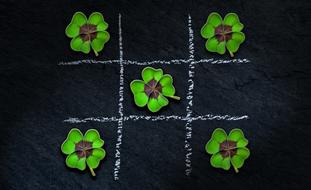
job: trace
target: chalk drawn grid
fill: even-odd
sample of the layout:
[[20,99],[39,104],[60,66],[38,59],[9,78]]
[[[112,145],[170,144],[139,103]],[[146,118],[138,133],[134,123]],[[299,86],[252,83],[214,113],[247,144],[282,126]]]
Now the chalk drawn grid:
[[[119,13],[118,27],[119,25],[119,59],[115,60],[107,60],[103,61],[91,60],[81,60],[69,62],[60,62],[59,65],[65,65],[96,64],[120,64],[120,71],[119,78],[120,82],[119,89],[118,116],[106,117],[99,117],[77,118],[73,117],[65,119],[64,122],[71,123],[104,122],[118,122],[117,133],[117,141],[115,147],[115,162],[113,176],[115,180],[119,180],[119,176],[121,165],[121,153],[123,122],[128,120],[135,121],[141,120],[156,121],[163,121],[176,120],[185,121],[185,146],[184,144],[185,152],[185,175],[189,176],[192,171],[191,161],[192,149],[191,145],[192,131],[192,122],[198,120],[206,121],[207,120],[220,120],[233,121],[249,119],[248,115],[237,116],[225,115],[216,115],[212,114],[200,115],[195,116],[192,114],[193,98],[195,68],[196,64],[200,63],[207,64],[242,64],[251,62],[247,59],[236,59],[222,60],[208,59],[194,60],[194,53],[195,51],[193,42],[194,38],[192,26],[192,20],[190,15],[188,15],[188,29],[189,37],[188,41],[189,57],[188,59],[176,59],[167,61],[163,60],[158,60],[143,62],[128,60],[123,59],[122,29],[122,17]],[[146,66],[155,64],[163,65],[178,64],[188,64],[188,88],[186,100],[187,100],[187,106],[185,112],[185,116],[172,115],[166,116],[167,115],[151,116],[133,115],[125,116],[123,112],[123,104],[124,98],[123,94],[124,86],[124,65],[140,65]]]

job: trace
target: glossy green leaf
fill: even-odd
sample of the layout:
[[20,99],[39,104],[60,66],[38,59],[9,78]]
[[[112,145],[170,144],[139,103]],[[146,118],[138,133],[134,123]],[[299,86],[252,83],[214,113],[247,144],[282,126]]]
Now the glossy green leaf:
[[147,67],[145,68],[144,68],[142,72],[142,76],[143,80],[147,83],[151,80],[153,79],[157,81],[159,81],[163,75],[163,73],[162,69],[155,69],[151,67]]
[[68,139],[66,139],[63,144],[62,143],[61,149],[63,153],[68,155],[69,154],[73,153],[75,150],[75,143],[72,141]]
[[240,138],[244,138],[244,135],[241,129],[240,129],[234,128],[236,129],[232,129],[229,134],[228,136],[228,140],[234,141],[238,141]]
[[222,54],[224,54],[226,51],[226,42],[220,42],[217,46],[217,53]]
[[211,165],[216,168],[222,168],[222,164],[223,158],[221,154],[219,153],[215,153],[217,154],[213,154],[210,160]]
[[236,155],[238,155],[243,158],[246,159],[250,156],[250,152],[248,148],[244,147],[242,148],[238,148],[237,151]]
[[93,149],[92,156],[94,156],[98,158],[100,160],[102,160],[106,155],[106,153],[104,149],[100,148],[95,148],[97,149]]
[[234,167],[237,168],[237,169],[242,167],[244,163],[244,160],[246,159],[244,159],[238,155],[234,155],[231,159],[231,162]]
[[163,75],[163,76],[160,81],[159,81],[162,86],[163,87],[168,85],[172,85],[173,83],[173,79],[171,75],[167,74]]
[[67,155],[66,161],[66,165],[71,168],[76,168],[80,170],[85,170],[86,166],[85,162],[86,158],[79,158],[77,154],[75,153],[73,153],[68,156]]
[[147,83],[153,79],[155,71],[155,69],[151,67],[147,67],[143,69],[142,73],[142,77],[145,83]]
[[147,67],[145,68],[144,68],[142,72],[142,76],[143,80],[147,83],[151,80],[153,79],[157,81],[159,81],[163,75],[163,70],[161,69],[155,69],[151,67]]
[[212,140],[209,140],[205,147],[206,152],[210,154],[214,154],[220,151],[220,146],[219,142],[215,141],[217,140],[210,139]]
[[221,143],[227,139],[227,135],[225,131],[224,130],[220,128],[216,128],[213,133],[212,135],[212,139],[219,143]]
[[248,144],[248,140],[245,138],[240,138],[237,142],[237,146],[238,148],[247,146]]
[[242,23],[238,22],[239,23],[235,23],[232,28],[232,31],[235,32],[241,32],[243,30],[244,26]]
[[81,26],[85,24],[86,24],[87,20],[86,15],[85,17],[84,13],[80,12],[76,12],[73,16],[71,23],[73,23],[77,25],[77,26]]
[[86,54],[88,54],[90,51],[90,41],[86,41],[82,43],[84,44],[81,45],[81,51]]
[[244,42],[245,38],[245,37],[244,33],[240,32],[234,32],[232,35],[232,39],[239,43],[240,43]]
[[237,151],[236,155],[234,155],[231,159],[231,161],[232,165],[236,168],[235,169],[237,173],[239,171],[237,169],[241,168],[243,165],[246,159],[249,157],[250,153],[248,149],[246,148],[238,148]]
[[136,93],[134,96],[134,100],[136,105],[140,107],[143,107],[147,105],[149,98],[146,94],[145,92],[139,92],[141,93]]
[[74,23],[70,23],[66,28],[65,32],[68,37],[73,38],[78,36],[79,35],[80,27],[76,24]]
[[104,150],[105,149],[98,148],[96,149],[94,149],[92,155],[87,158],[86,160],[87,164],[90,168],[94,169],[98,167],[101,160],[105,157],[106,153]]
[[167,98],[160,94],[157,99],[160,106],[162,107],[167,106],[169,102]]
[[217,47],[219,43],[216,37],[212,37],[214,38],[209,38],[206,43],[205,46],[208,51],[213,52],[217,52]]
[[99,139],[93,141],[92,144],[92,148],[99,148],[103,146],[104,144],[104,140],[103,140],[99,138]]
[[222,18],[218,13],[214,12],[212,13],[208,16],[207,23],[210,24],[215,27],[220,26],[218,25],[222,24]]
[[229,170],[231,165],[230,162],[230,157],[225,158],[224,159],[220,153],[216,153],[215,155],[214,153],[210,160],[211,165],[216,168],[221,168],[225,170]]
[[241,45],[236,41],[232,39],[230,40],[226,43],[226,45],[227,49],[232,52],[234,53],[235,52],[239,49],[239,45]]
[[161,77],[162,79],[163,74],[163,70],[161,69],[155,69],[154,76],[154,80],[159,81],[160,81]]
[[244,137],[243,131],[240,129],[235,129],[231,130],[231,131],[228,136],[228,140],[234,141],[237,142],[237,147],[244,147],[248,144],[248,140]]
[[86,161],[88,166],[93,169],[97,168],[100,162],[100,161],[101,160],[96,157],[92,155],[90,156],[86,159]]
[[73,38],[71,41],[70,45],[72,50],[76,51],[80,51],[81,49],[82,43],[83,45],[83,40],[79,37],[75,37],[77,38]]
[[93,40],[92,39],[91,45],[92,49],[96,51],[97,52],[103,51],[102,50],[104,47],[105,43],[102,39],[96,38]]
[[175,89],[173,85],[167,85],[163,87],[162,90],[162,94],[165,96],[174,96],[175,92]]
[[103,15],[101,13],[97,12],[93,12],[89,17],[88,22],[87,20],[88,24],[98,25],[99,23],[103,23],[104,21]]
[[222,169],[227,170],[229,170],[231,166],[230,160],[231,161],[230,157],[226,157],[228,158],[224,158],[222,161]]
[[108,26],[108,22],[107,24],[105,21],[102,22],[97,25],[97,31],[103,31],[107,30]]
[[88,130],[87,130],[84,136],[84,140],[89,142],[93,142],[98,139],[100,139],[100,136],[98,131],[94,129],[90,129]]
[[158,103],[157,99],[153,98],[150,98],[147,105],[149,110],[152,112],[154,112],[154,113],[160,110],[162,106]]
[[80,130],[76,128],[72,128],[74,129],[71,129],[69,133],[67,138],[71,141],[75,143],[79,142],[79,141],[83,140],[83,136]]
[[95,39],[100,39],[104,44],[109,41],[110,37],[109,33],[105,31],[103,32],[97,32],[97,35]]
[[239,23],[239,19],[237,14],[235,13],[229,13],[225,16],[224,20],[224,24],[227,25],[232,26],[237,23]]
[[144,92],[145,84],[145,82],[140,80],[135,80],[131,82],[130,86],[131,90],[134,94],[142,92]]
[[201,32],[202,37],[203,37],[207,39],[213,37],[215,34],[215,27],[211,24],[207,23],[202,27]]

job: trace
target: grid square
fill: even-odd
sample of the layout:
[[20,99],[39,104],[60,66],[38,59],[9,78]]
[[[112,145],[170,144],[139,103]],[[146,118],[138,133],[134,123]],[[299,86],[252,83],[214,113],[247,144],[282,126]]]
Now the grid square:
[[169,102],[169,105],[162,108],[159,112],[155,113],[150,112],[146,106],[142,108],[136,106],[134,101],[134,97],[130,89],[130,82],[136,79],[142,80],[141,73],[145,66],[129,65],[125,65],[125,79],[124,100],[125,98],[124,105],[124,115],[142,115],[146,116],[167,115],[177,115],[184,116],[186,111],[187,101],[186,96],[188,88],[187,79],[188,78],[187,69],[188,63],[181,63],[178,65],[151,65],[152,67],[157,69],[160,68],[162,69],[164,74],[168,74],[172,75],[174,81],[173,84],[176,90],[176,96],[182,97],[180,101],[179,101],[168,98]]
[[[63,67],[59,70],[58,74],[63,77],[59,77],[59,83],[56,90],[53,95],[53,98],[57,99],[59,106],[64,107],[60,110],[64,110],[63,116],[68,117],[87,117],[107,115],[117,115],[117,108],[115,105],[118,100],[118,91],[115,87],[119,85],[119,81],[118,75],[114,75],[111,77],[109,73],[118,73],[119,67],[118,65],[112,65],[108,67],[105,65],[80,65],[82,66],[67,67]],[[110,101],[108,101],[102,97],[108,93],[111,98]],[[88,106],[84,106],[86,101]],[[85,89],[82,91],[77,89]],[[106,109],[108,107],[111,109]]]
[[[99,164],[98,168],[94,169],[95,172],[98,177],[96,179],[97,183],[81,183],[79,187],[76,182],[79,181],[94,181],[90,178],[90,174],[88,168],[81,173],[76,172],[80,175],[74,175],[70,172],[62,172],[62,177],[58,178],[60,184],[66,187],[74,189],[107,189],[112,185],[108,183],[111,181],[111,172],[114,168],[114,164],[115,160],[113,154],[115,150],[114,146],[117,140],[116,137],[117,123],[106,123],[90,122],[86,125],[85,123],[75,124],[75,127],[79,128],[83,134],[89,129],[92,128],[98,130],[101,137],[105,143],[103,148],[106,152],[106,156]],[[52,168],[52,173],[53,171],[55,175],[59,174],[59,170],[72,170],[66,167],[65,162],[60,162],[56,160],[47,168]],[[53,185],[54,183],[52,180],[51,182]],[[71,178],[73,180],[67,180]],[[59,155],[64,157],[64,155]]]
[[[184,39],[188,39],[188,31],[184,29],[187,24],[187,19],[188,15],[183,13],[173,12],[168,13],[171,14],[180,14],[178,15],[172,15],[172,17],[167,16],[167,14],[160,14],[162,11],[155,14],[152,12],[144,12],[145,9],[141,9],[141,11],[136,13],[130,17],[126,17],[121,20],[123,20],[122,24],[123,32],[122,32],[124,48],[126,52],[124,55],[125,59],[136,60],[145,60],[143,61],[154,60],[160,58],[167,60],[185,58],[184,53],[188,51],[188,41]],[[185,25],[176,25],[176,21],[171,18],[176,17],[184,19]],[[166,30],[161,30],[163,28]],[[144,44],[143,46],[140,44]]]
[[[196,114],[202,114],[206,114],[207,111],[211,113],[220,114],[224,115],[229,113],[233,115],[242,115],[250,111],[250,106],[254,105],[258,105],[258,103],[253,103],[257,101],[255,94],[251,96],[249,94],[250,90],[246,90],[249,83],[255,82],[259,84],[262,82],[256,81],[255,76],[251,76],[249,70],[250,65],[233,65],[235,64],[227,65],[211,65],[197,64],[196,70],[195,83],[196,87],[194,91],[194,97],[202,97],[202,92],[208,92],[204,98],[198,99],[194,98],[194,105],[193,110]],[[262,89],[260,84],[258,88]],[[202,113],[202,110],[207,110]]]
[[[219,179],[219,177],[225,173],[228,174],[228,172],[223,170],[219,170],[215,168],[210,165],[210,161],[211,155],[205,151],[205,145],[210,139],[213,132],[216,128],[222,128],[226,131],[227,135],[232,129],[237,128],[241,128],[243,131],[246,138],[248,139],[252,138],[248,135],[254,132],[253,125],[250,128],[249,121],[245,120],[236,121],[233,123],[229,121],[220,121],[214,120],[209,122],[197,121],[193,121],[193,131],[192,146],[193,150],[192,159],[192,174],[198,177],[199,181],[209,180],[211,178],[215,178]],[[210,175],[201,176],[200,173],[205,172]],[[213,172],[214,170],[218,170],[218,172]],[[246,166],[244,169],[242,170],[247,170]],[[247,159],[246,162],[250,162]],[[233,172],[232,175],[236,175]],[[219,176],[214,176],[218,174]],[[248,173],[250,172],[245,172]]]
[[[134,127],[125,127],[123,132],[124,136],[124,142],[122,146],[122,167],[120,177],[129,179],[134,183],[128,186],[134,186],[136,181],[141,181],[141,184],[154,184],[155,181],[166,181],[168,184],[161,184],[171,186],[170,182],[172,178],[179,179],[183,179],[184,175],[184,127],[183,129],[184,122],[180,121],[172,121],[168,122],[164,121],[157,122],[141,121],[129,121],[124,123],[127,126],[136,126]],[[171,173],[179,173],[179,176],[172,176]],[[151,134],[146,137],[145,133]],[[138,172],[137,172],[136,168],[140,168]],[[149,188],[140,188],[144,190]],[[147,160],[150,162],[143,162]],[[150,176],[147,178],[144,176]],[[147,181],[151,179],[153,181]]]

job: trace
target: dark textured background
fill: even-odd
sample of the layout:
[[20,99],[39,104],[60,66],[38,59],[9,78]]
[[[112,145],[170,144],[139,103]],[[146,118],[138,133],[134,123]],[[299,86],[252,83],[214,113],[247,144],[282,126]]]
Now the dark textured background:
[[[180,1],[164,0],[160,1],[76,0],[47,1],[39,0],[8,0],[0,2],[0,42],[1,46],[0,85],[0,135],[0,169],[1,189],[144,189],[265,189],[306,189],[310,185],[310,120],[311,114],[310,84],[311,80],[310,59],[310,1],[274,0],[244,1],[240,0],[224,1],[216,0]],[[200,36],[200,29],[210,12],[217,11],[223,15],[229,12],[237,12],[245,26],[246,40],[235,57],[251,59],[251,64],[237,65],[212,65],[200,64],[195,67],[194,114],[213,114],[249,115],[250,119],[237,122],[219,121],[193,121],[192,155],[193,173],[189,178],[184,175],[184,153],[185,122],[178,121],[160,122],[124,122],[120,181],[113,181],[113,171],[117,123],[89,123],[73,125],[61,121],[68,117],[112,116],[118,114],[119,65],[109,65],[58,66],[58,62],[94,58],[93,54],[85,55],[71,51],[69,47],[70,40],[64,35],[64,31],[73,14],[79,10],[89,14],[94,11],[101,11],[109,24],[111,39],[104,50],[96,60],[118,59],[118,13],[122,13],[123,29],[124,58],[134,60],[173,59],[188,58],[188,44],[187,15],[191,14],[193,22],[195,49],[195,59],[208,58],[221,58],[230,59],[228,55],[220,56],[209,53],[204,49],[204,41]],[[103,137],[108,155],[96,171],[97,177],[93,180],[88,171],[82,172],[68,169],[65,165],[65,156],[60,153],[60,146],[71,127],[77,127],[83,131],[92,128],[98,129]],[[234,174],[233,169],[228,172],[212,168],[209,163],[210,156],[205,153],[204,146],[215,127],[221,127],[227,130],[237,127],[242,128],[250,142],[251,157],[247,160],[239,174]],[[183,99],[180,103],[176,102],[172,103],[159,114],[185,114],[187,102],[185,98],[188,86],[186,65],[161,66],[165,72],[174,75],[177,92]],[[139,110],[135,107],[128,87],[131,80],[138,78],[142,66],[125,66],[124,114],[150,115],[145,109]]]

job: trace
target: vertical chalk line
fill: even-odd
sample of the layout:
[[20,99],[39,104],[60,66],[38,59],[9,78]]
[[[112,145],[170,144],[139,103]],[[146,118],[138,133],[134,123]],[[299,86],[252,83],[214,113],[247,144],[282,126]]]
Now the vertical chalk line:
[[192,149],[190,141],[191,141],[192,135],[192,120],[191,118],[192,114],[193,98],[194,80],[195,69],[194,52],[194,42],[193,44],[194,36],[192,26],[192,20],[190,14],[188,16],[188,20],[189,40],[189,59],[190,61],[188,69],[188,83],[189,85],[187,95],[188,104],[186,108],[186,115],[187,121],[185,127],[186,132],[185,137],[185,167],[186,165],[185,173],[187,176],[191,174],[192,169],[191,162]]
[[114,176],[114,180],[119,180],[119,176],[121,160],[121,147],[122,141],[123,121],[123,116],[124,118],[123,109],[123,102],[124,98],[123,94],[124,88],[124,72],[123,57],[123,53],[122,34],[121,20],[122,18],[120,13],[119,16],[119,23],[118,21],[119,27],[119,57],[120,71],[119,80],[120,78],[119,95],[119,102],[118,106],[119,108],[118,110],[120,118],[118,121],[117,135],[118,135],[117,139],[115,156],[116,162],[115,160]]

